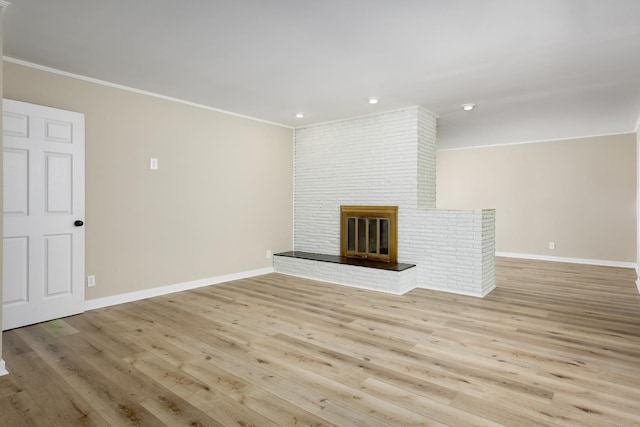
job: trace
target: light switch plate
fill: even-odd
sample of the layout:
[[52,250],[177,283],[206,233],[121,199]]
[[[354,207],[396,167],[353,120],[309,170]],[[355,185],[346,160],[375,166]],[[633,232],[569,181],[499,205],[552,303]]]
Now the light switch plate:
[[150,169],[153,170],[157,170],[158,168],[158,159],[156,158],[150,158]]

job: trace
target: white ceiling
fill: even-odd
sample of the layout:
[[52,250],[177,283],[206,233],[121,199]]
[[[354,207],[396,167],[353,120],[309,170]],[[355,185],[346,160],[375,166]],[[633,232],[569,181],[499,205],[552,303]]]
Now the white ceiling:
[[[439,148],[449,148],[634,132],[640,116],[640,0],[180,0],[120,0],[98,1],[66,0],[12,0],[5,13],[4,51],[6,56],[76,74],[152,92],[293,127],[422,104],[439,116]],[[469,101],[479,105],[473,112],[463,112],[459,105]],[[380,103],[372,107],[365,100],[371,96],[381,97]],[[300,110],[306,114],[301,120],[294,117]]]

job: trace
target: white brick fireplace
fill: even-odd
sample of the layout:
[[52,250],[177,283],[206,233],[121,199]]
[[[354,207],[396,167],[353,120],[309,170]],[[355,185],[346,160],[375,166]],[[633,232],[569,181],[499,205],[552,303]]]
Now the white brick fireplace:
[[[417,265],[410,274],[411,282],[403,281],[401,288],[386,290],[397,294],[418,287],[484,297],[495,287],[494,264],[494,210],[436,210],[436,117],[420,106],[373,115],[297,129],[295,133],[294,250],[335,255],[340,253],[340,205],[398,205],[398,262]],[[276,255],[274,262],[275,271],[385,291],[376,278],[376,272],[362,267],[355,267],[345,274],[342,267],[332,269],[331,263],[318,268],[326,272],[318,278],[311,274],[316,268],[306,260],[299,263]],[[380,280],[389,275],[398,273],[380,272]],[[344,276],[351,277],[353,283],[344,283]],[[342,276],[332,277],[331,270]]]

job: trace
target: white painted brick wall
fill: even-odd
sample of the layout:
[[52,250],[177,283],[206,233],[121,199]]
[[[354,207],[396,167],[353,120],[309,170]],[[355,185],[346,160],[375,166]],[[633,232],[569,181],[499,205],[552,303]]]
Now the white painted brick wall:
[[495,210],[483,210],[482,235],[482,251],[483,279],[481,296],[485,296],[492,290],[495,288]]
[[417,268],[411,268],[398,272],[355,266],[281,256],[275,255],[274,260],[274,270],[279,273],[286,274],[360,288],[385,292],[400,295],[416,287]]
[[432,209],[436,207],[436,145],[437,123],[436,119],[432,114],[419,110],[417,117],[417,127],[418,149],[417,157],[418,165],[418,208],[423,209]]
[[406,222],[399,225],[399,254],[400,262],[412,262],[418,266],[417,287],[434,289],[474,296],[484,296],[495,287],[494,264],[494,210],[459,211],[455,210],[415,210],[409,214]]
[[294,250],[339,255],[340,205],[398,205],[398,262],[417,264],[417,286],[484,297],[495,285],[493,256],[494,252],[495,218],[493,210],[463,211],[435,210],[436,192],[436,117],[421,106],[354,119],[297,129],[295,133]]

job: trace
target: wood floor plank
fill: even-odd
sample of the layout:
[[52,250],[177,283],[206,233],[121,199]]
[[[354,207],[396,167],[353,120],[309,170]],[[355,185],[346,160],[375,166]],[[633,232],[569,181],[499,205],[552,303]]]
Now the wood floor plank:
[[202,412],[207,414],[212,420],[208,425],[219,425],[226,426],[230,425],[261,426],[269,427],[278,425],[270,420],[215,389],[204,381],[191,375],[153,355],[140,356],[131,362],[134,367],[176,394]]
[[2,417],[2,421],[3,425],[15,427],[26,426],[48,426],[53,425],[52,421],[47,418],[40,407],[34,401],[26,391],[19,392],[0,399],[0,413]]
[[246,355],[266,367],[271,371],[282,376],[295,377],[297,381],[310,385],[323,394],[331,401],[339,402],[353,410],[352,418],[367,421],[368,425],[387,425],[420,426],[436,426],[441,424],[410,411],[403,410],[393,403],[373,397],[354,388],[311,371],[290,364],[268,354],[262,353],[255,353]]
[[240,377],[212,363],[195,363],[185,366],[185,371],[193,374],[199,378],[204,379],[211,387],[241,403],[247,407],[259,413],[280,425],[296,425],[327,426],[332,424],[308,411],[302,409],[295,404],[274,394],[270,391]]
[[496,289],[484,299],[420,289],[398,296],[329,284],[275,273],[101,309],[3,333],[3,357],[11,374],[0,378],[0,425],[15,426],[127,425],[262,426],[569,426],[640,425],[640,296],[632,269],[496,258]]
[[[302,413],[303,417],[308,413],[316,415],[326,407],[327,398],[313,389],[309,389],[296,382],[284,377],[280,377],[275,375],[261,366],[254,366],[250,363],[239,359],[231,360],[224,354],[219,354],[214,351],[213,356],[208,360],[193,361],[185,365],[184,371],[198,378],[209,378],[213,381],[218,381],[218,376],[232,375],[237,378],[241,378],[249,384],[261,389],[266,390],[275,397],[290,403],[297,409],[288,415],[296,417],[298,412]],[[326,422],[344,426],[346,420],[322,417]],[[219,373],[221,368],[223,373]]]
[[39,355],[34,352],[22,353],[18,358],[10,354],[6,361],[12,368],[12,374],[8,377],[17,377],[16,381],[25,389],[42,410],[46,419],[50,421],[50,425],[63,426],[77,425],[82,426],[108,426],[107,422],[98,413],[70,384],[60,378],[53,369],[46,364]]
[[[324,347],[318,344],[278,334],[278,339],[290,346],[322,359],[327,363],[340,366],[345,372],[341,375],[346,380],[355,377],[357,382],[369,377],[377,378],[425,397],[449,404],[456,394],[455,389],[434,382],[435,376],[431,375],[428,380],[412,375],[408,369],[397,370],[389,368],[386,364],[376,364],[352,355]],[[286,347],[283,351],[291,352]]]
[[369,377],[361,385],[361,389],[367,393],[382,399],[392,401],[397,404],[429,417],[446,425],[453,426],[462,425],[471,427],[472,426],[495,427],[500,426],[500,424],[479,416],[458,409],[450,405],[446,404],[430,399],[425,399],[419,395],[400,388],[374,378]]
[[45,332],[37,324],[34,328],[20,329],[19,334],[50,367],[68,383],[70,387],[81,395],[94,410],[109,423],[143,425],[151,425],[156,424],[160,421],[140,405],[140,400],[135,398],[139,396],[111,379],[112,372],[102,372],[94,368],[83,359],[80,354],[72,350],[59,341],[54,344],[45,336]]

